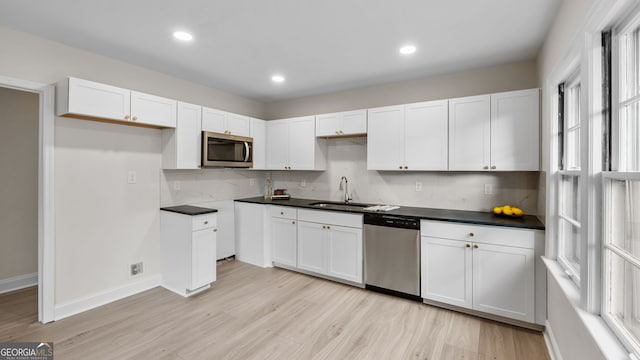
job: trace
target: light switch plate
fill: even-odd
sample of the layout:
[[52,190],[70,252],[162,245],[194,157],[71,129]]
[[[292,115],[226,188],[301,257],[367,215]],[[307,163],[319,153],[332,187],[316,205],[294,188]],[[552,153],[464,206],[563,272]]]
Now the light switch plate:
[[137,175],[136,171],[129,171],[127,175],[127,183],[130,184],[136,184],[137,182]]
[[492,184],[485,184],[484,187],[484,191],[485,195],[492,195],[493,193],[493,188]]
[[415,191],[417,192],[421,192],[423,187],[423,186],[422,182],[417,181],[415,184]]

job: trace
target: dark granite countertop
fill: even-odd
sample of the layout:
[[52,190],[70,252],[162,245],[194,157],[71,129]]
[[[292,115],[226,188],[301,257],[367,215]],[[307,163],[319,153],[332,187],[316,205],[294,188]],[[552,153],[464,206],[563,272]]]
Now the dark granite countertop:
[[187,205],[179,205],[181,206],[164,207],[159,210],[161,210],[178,213],[186,215],[190,215],[192,216],[205,214],[218,212],[217,209],[206,208]]
[[316,207],[310,204],[326,201],[322,200],[292,198],[288,200],[267,200],[262,197],[249,198],[234,200],[240,202],[269,205],[287,206],[327,211],[336,211],[352,213],[379,213],[399,216],[414,217],[427,220],[434,220],[456,222],[474,224],[500,226],[543,230],[546,228],[537,217],[532,215],[526,215],[520,218],[511,218],[497,215],[487,212],[439,209],[432,208],[410,207],[402,206],[398,209],[385,212],[375,212],[358,209],[342,210]]

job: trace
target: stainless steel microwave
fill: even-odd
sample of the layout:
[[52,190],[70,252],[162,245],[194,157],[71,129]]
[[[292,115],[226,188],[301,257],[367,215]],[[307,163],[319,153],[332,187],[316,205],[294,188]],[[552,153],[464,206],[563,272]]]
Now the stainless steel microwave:
[[253,138],[240,136],[202,131],[202,167],[223,167],[246,168],[252,168]]

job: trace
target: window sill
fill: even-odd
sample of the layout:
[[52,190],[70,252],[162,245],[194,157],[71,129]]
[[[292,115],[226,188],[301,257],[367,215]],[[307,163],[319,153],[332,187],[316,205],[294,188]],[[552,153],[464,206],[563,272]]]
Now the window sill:
[[549,273],[556,281],[567,298],[586,329],[590,334],[597,346],[608,359],[635,359],[635,357],[630,357],[629,353],[620,342],[601,317],[583,310],[580,306],[580,292],[578,288],[571,278],[567,275],[561,265],[555,260],[547,258],[543,256],[542,259]]

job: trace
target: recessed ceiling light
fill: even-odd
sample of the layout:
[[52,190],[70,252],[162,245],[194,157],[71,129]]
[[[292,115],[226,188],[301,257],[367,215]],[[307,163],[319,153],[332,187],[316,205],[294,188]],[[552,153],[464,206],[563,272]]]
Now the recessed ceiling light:
[[175,38],[182,41],[189,41],[193,40],[193,35],[187,32],[181,31],[177,31],[173,33],[174,38]]
[[415,46],[411,45],[407,45],[402,47],[401,47],[399,51],[401,55],[409,55],[415,53],[417,49]]
[[271,78],[272,81],[276,83],[281,83],[285,81],[285,80],[284,76],[280,75],[273,75]]

